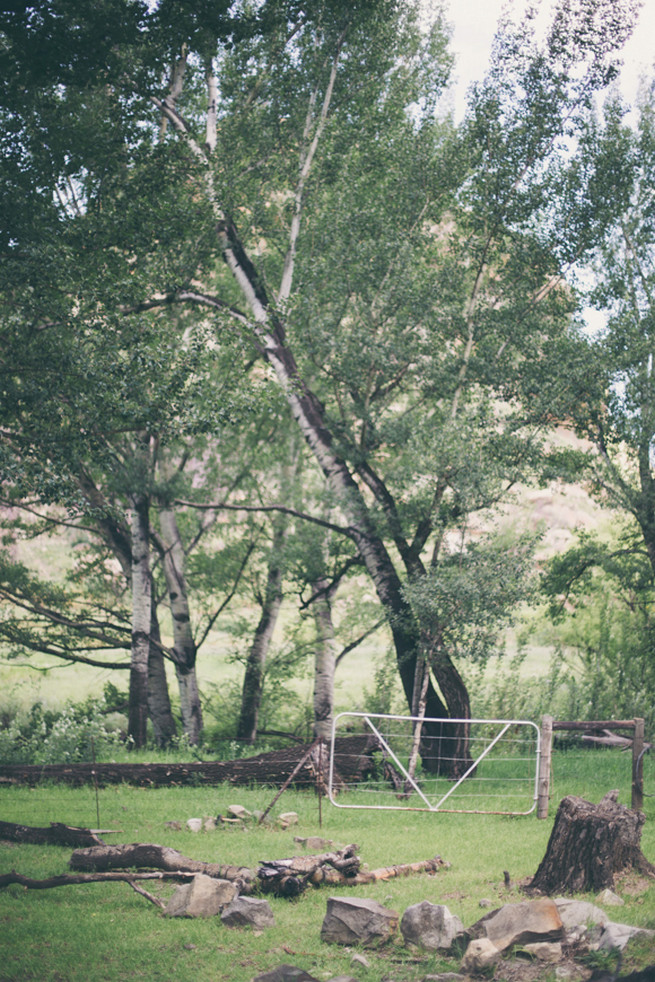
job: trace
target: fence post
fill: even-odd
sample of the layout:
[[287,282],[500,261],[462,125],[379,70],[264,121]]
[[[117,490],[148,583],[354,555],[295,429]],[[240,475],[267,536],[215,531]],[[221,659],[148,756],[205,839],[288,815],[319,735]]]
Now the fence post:
[[632,782],[631,805],[632,809],[636,811],[643,811],[643,762],[644,740],[644,718],[634,718],[634,730],[632,748]]
[[537,819],[544,819],[548,818],[549,796],[549,789],[551,762],[553,726],[553,717],[549,715],[543,715],[540,734],[540,752],[538,773],[537,810]]

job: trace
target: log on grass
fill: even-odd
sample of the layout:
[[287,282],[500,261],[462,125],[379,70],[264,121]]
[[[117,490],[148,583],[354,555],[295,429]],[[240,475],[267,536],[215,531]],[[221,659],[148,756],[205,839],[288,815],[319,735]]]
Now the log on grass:
[[85,871],[100,871],[122,869],[151,869],[162,870],[173,873],[201,873],[214,878],[229,880],[237,884],[241,893],[248,893],[252,892],[255,875],[253,871],[246,867],[205,862],[188,858],[172,848],[152,843],[134,843],[132,844],[95,846],[74,851],[69,862],[70,869]]
[[153,871],[147,872],[120,871],[55,875],[42,880],[30,878],[12,870],[10,873],[0,874],[0,889],[15,884],[22,886],[27,889],[43,890],[62,886],[75,885],[97,882],[131,882],[137,880],[170,880],[186,882],[192,879],[195,874],[190,872],[180,872]]
[[618,803],[618,791],[611,791],[596,805],[576,796],[566,796],[560,803],[544,857],[528,888],[550,895],[595,891],[613,887],[618,875],[633,869],[649,877],[655,876],[655,867],[644,857],[640,847],[641,834],[645,816]]
[[[0,765],[0,781],[35,786],[43,781],[52,781],[78,786],[95,783],[99,786],[124,783],[145,787],[216,785],[225,782],[236,786],[265,785],[279,787],[284,784],[302,759],[312,749],[312,744],[301,744],[247,758],[228,761],[211,761],[184,763],[82,763],[59,765]],[[380,749],[377,739],[370,733],[350,736],[335,740],[336,767],[333,776],[333,784],[337,789],[366,779],[377,767],[372,754]],[[316,755],[310,755],[293,780],[294,786],[315,788],[318,783],[325,784],[327,780],[327,752],[318,756],[322,773],[318,773]]]
[[[97,832],[87,828],[73,827],[60,823],[52,823],[46,828],[29,826],[15,823],[0,821],[0,839],[10,841],[31,844],[43,844],[76,847],[87,847],[104,844],[102,839],[98,837]],[[111,830],[102,830],[108,832]]]

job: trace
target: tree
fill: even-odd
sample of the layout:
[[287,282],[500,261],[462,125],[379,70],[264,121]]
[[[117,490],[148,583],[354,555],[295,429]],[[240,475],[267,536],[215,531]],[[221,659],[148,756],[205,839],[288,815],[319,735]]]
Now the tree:
[[[501,612],[514,602],[524,551],[469,553],[474,515],[485,515],[538,460],[538,436],[556,411],[569,380],[546,389],[543,365],[562,352],[574,299],[563,277],[594,245],[603,228],[584,225],[585,175],[576,177],[576,156],[561,152],[575,143],[596,92],[612,77],[612,58],[630,30],[630,5],[591,0],[561,3],[544,44],[537,44],[532,19],[499,32],[490,74],[472,93],[469,115],[460,131],[434,114],[450,68],[442,18],[422,34],[414,7],[389,0],[296,3],[290,0],[180,11],[163,0],[156,8],[115,0],[108,6],[125,14],[89,66],[87,35],[105,28],[106,10],[81,14],[63,1],[35,5],[36,13],[11,25],[5,48],[14,76],[36,44],[48,50],[50,106],[8,86],[8,99],[36,146],[32,112],[46,132],[58,123],[58,169],[85,187],[84,234],[97,228],[106,249],[90,260],[99,284],[111,255],[111,276],[88,295],[114,311],[203,310],[223,339],[236,331],[243,348],[266,361],[332,497],[332,531],[352,541],[387,617],[409,706],[424,684],[426,715],[467,719],[471,708],[439,606],[443,570],[468,568],[472,596],[476,577],[494,564],[508,590],[492,591],[487,603]],[[445,726],[452,746],[444,753],[429,750],[443,732],[424,729],[424,766],[457,775],[467,765],[466,728]],[[62,59],[60,30],[74,28],[72,50]],[[71,121],[80,119],[88,140],[80,142]],[[66,155],[68,140],[81,149],[77,157]],[[107,153],[100,163],[96,143]]]

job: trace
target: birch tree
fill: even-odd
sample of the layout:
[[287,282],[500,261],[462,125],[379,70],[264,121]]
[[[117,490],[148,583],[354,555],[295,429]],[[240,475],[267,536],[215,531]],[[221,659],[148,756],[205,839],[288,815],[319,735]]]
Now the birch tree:
[[[154,8],[115,0],[112,9],[125,15],[102,42],[91,71],[81,42],[106,27],[102,14],[72,12],[63,2],[35,6],[41,12],[7,34],[12,69],[38,41],[54,56],[49,86],[54,106],[29,105],[48,130],[58,123],[58,169],[88,188],[86,201],[101,205],[83,234],[102,229],[104,249],[93,294],[94,302],[154,318],[173,309],[204,311],[222,344],[230,336],[265,364],[334,500],[333,533],[348,537],[362,560],[387,618],[408,703],[424,677],[426,715],[466,719],[471,709],[456,660],[463,653],[442,614],[454,610],[485,619],[477,605],[439,605],[445,570],[466,563],[475,514],[485,515],[538,460],[538,439],[561,401],[567,379],[546,389],[541,365],[561,351],[575,299],[564,278],[596,242],[603,229],[585,222],[576,191],[587,179],[575,167],[575,143],[596,91],[612,80],[614,54],[626,38],[631,22],[630,3],[588,0],[561,3],[543,43],[537,40],[532,17],[498,32],[490,73],[472,92],[468,116],[459,131],[435,111],[450,69],[445,24],[438,14],[429,32],[421,32],[413,5],[392,0],[318,1],[300,5],[288,0],[180,11],[164,1]],[[466,731],[447,725],[422,732],[423,766],[455,775],[467,767]],[[491,605],[511,606],[522,550],[491,548],[487,562],[469,562],[472,577],[496,564],[501,592],[488,597]],[[80,118],[92,136],[74,159],[64,152]],[[109,290],[96,284],[118,247],[124,257]],[[65,64],[56,58],[57,42],[67,24],[76,28]],[[117,149],[115,120],[126,135]]]

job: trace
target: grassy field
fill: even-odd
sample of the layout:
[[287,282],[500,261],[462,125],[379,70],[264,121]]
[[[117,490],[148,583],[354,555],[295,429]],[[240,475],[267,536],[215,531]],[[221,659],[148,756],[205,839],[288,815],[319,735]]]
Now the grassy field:
[[[420,875],[357,888],[356,896],[373,898],[402,914],[406,907],[425,899],[444,904],[468,926],[481,916],[480,900],[487,897],[494,906],[522,899],[518,883],[533,875],[545,851],[557,803],[564,794],[575,793],[597,801],[609,788],[620,788],[620,800],[629,804],[630,766],[626,756],[613,751],[556,753],[553,765],[553,801],[550,820],[493,816],[339,810],[324,802],[320,829],[315,794],[286,791],[271,813],[296,810],[300,825],[287,831],[275,828],[223,829],[195,835],[166,828],[165,822],[224,813],[232,802],[263,810],[273,798],[272,789],[192,788],[140,790],[125,786],[101,788],[97,803],[93,788],[73,789],[41,785],[34,789],[0,786],[0,816],[3,820],[43,826],[52,821],[95,827],[99,805],[101,827],[121,830],[106,838],[112,842],[158,842],[201,860],[256,866],[260,860],[293,855],[298,850],[292,835],[319,834],[341,844],[357,842],[362,860],[371,868],[440,856],[452,865],[434,876]],[[229,930],[217,920],[169,920],[125,884],[98,883],[39,891],[12,886],[0,892],[0,982],[98,982],[136,979],[187,982],[246,982],[258,973],[285,962],[298,965],[322,980],[344,973],[375,982],[384,978],[408,982],[438,971],[456,970],[458,962],[406,950],[398,941],[377,952],[366,951],[370,969],[351,965],[352,951],[321,943],[319,935],[329,891],[314,888],[294,902],[272,898],[276,925],[257,937],[249,930]],[[0,873],[13,869],[35,878],[66,872],[70,849],[0,843]],[[626,906],[608,910],[613,920],[655,928],[655,884],[631,878],[618,886]],[[642,848],[647,858],[655,862],[655,798],[647,798]],[[655,765],[647,762],[646,789],[655,790]],[[147,885],[151,891],[167,897],[174,887]],[[354,888],[331,888],[329,894],[354,894]],[[506,890],[502,871],[509,871],[513,886]]]

